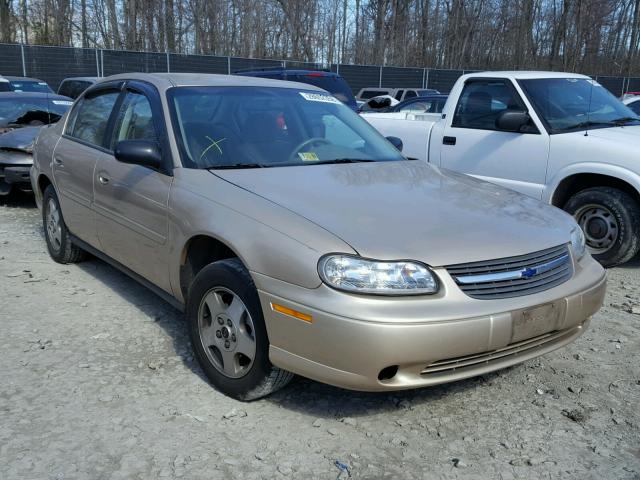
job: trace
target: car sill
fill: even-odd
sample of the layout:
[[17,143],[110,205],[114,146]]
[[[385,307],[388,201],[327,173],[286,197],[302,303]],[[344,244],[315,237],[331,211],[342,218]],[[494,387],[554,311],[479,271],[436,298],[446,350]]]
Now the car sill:
[[172,306],[181,312],[185,312],[185,306],[171,295],[120,263],[73,235],[70,235],[72,242],[84,250],[88,252],[117,269],[150,290]]

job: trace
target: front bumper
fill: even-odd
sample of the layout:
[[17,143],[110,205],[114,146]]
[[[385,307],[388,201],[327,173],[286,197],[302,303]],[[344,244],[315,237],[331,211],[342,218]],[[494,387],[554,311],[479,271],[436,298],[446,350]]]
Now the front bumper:
[[29,153],[18,151],[0,151],[0,184],[4,184],[5,188],[10,189],[10,185],[16,185],[20,188],[25,189],[30,189],[31,184],[30,179],[30,170],[32,163],[32,157]]
[[[258,288],[270,342],[270,359],[274,365],[312,379],[345,388],[367,391],[399,390],[439,384],[479,375],[519,363],[568,344],[584,332],[592,315],[602,306],[606,287],[606,274],[599,264],[589,256],[574,265],[575,273],[570,280],[549,290],[526,296],[497,300],[474,300],[460,291],[444,269],[435,269],[442,283],[440,294],[430,297],[397,298],[350,295],[323,286],[309,290],[253,273]],[[273,302],[313,316],[311,323],[274,311]]]

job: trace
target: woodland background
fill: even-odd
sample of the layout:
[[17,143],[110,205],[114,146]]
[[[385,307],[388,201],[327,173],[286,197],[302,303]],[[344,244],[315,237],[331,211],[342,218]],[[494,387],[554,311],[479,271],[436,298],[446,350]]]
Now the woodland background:
[[0,42],[129,50],[221,55],[258,58],[292,59],[313,62],[390,65],[454,69],[546,69],[629,76],[640,74],[640,0],[0,0]]

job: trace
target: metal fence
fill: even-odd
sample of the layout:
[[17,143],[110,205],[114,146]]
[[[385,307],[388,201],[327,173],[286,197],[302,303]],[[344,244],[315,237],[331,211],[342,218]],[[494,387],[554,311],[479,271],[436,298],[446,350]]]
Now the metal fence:
[[[337,64],[326,65],[288,60],[254,59],[236,57],[111,50],[12,44],[0,44],[0,74],[33,77],[44,80],[55,90],[64,78],[76,76],[105,76],[126,72],[186,72],[232,74],[238,70],[279,66],[290,68],[317,69],[327,68],[338,73],[347,81],[354,93],[365,87],[396,87],[433,88],[447,94],[460,75],[474,70],[454,70],[385,66]],[[600,83],[618,97],[628,91],[640,91],[640,78],[635,78],[591,75]]]

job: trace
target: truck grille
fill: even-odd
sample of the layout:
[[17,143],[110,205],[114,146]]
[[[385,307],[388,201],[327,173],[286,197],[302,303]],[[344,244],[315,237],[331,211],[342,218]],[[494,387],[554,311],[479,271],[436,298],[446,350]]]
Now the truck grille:
[[453,265],[445,268],[464,293],[473,298],[480,299],[494,299],[507,298],[526,295],[546,290],[561,284],[570,278],[573,272],[571,258],[566,244],[529,254],[493,260]]

